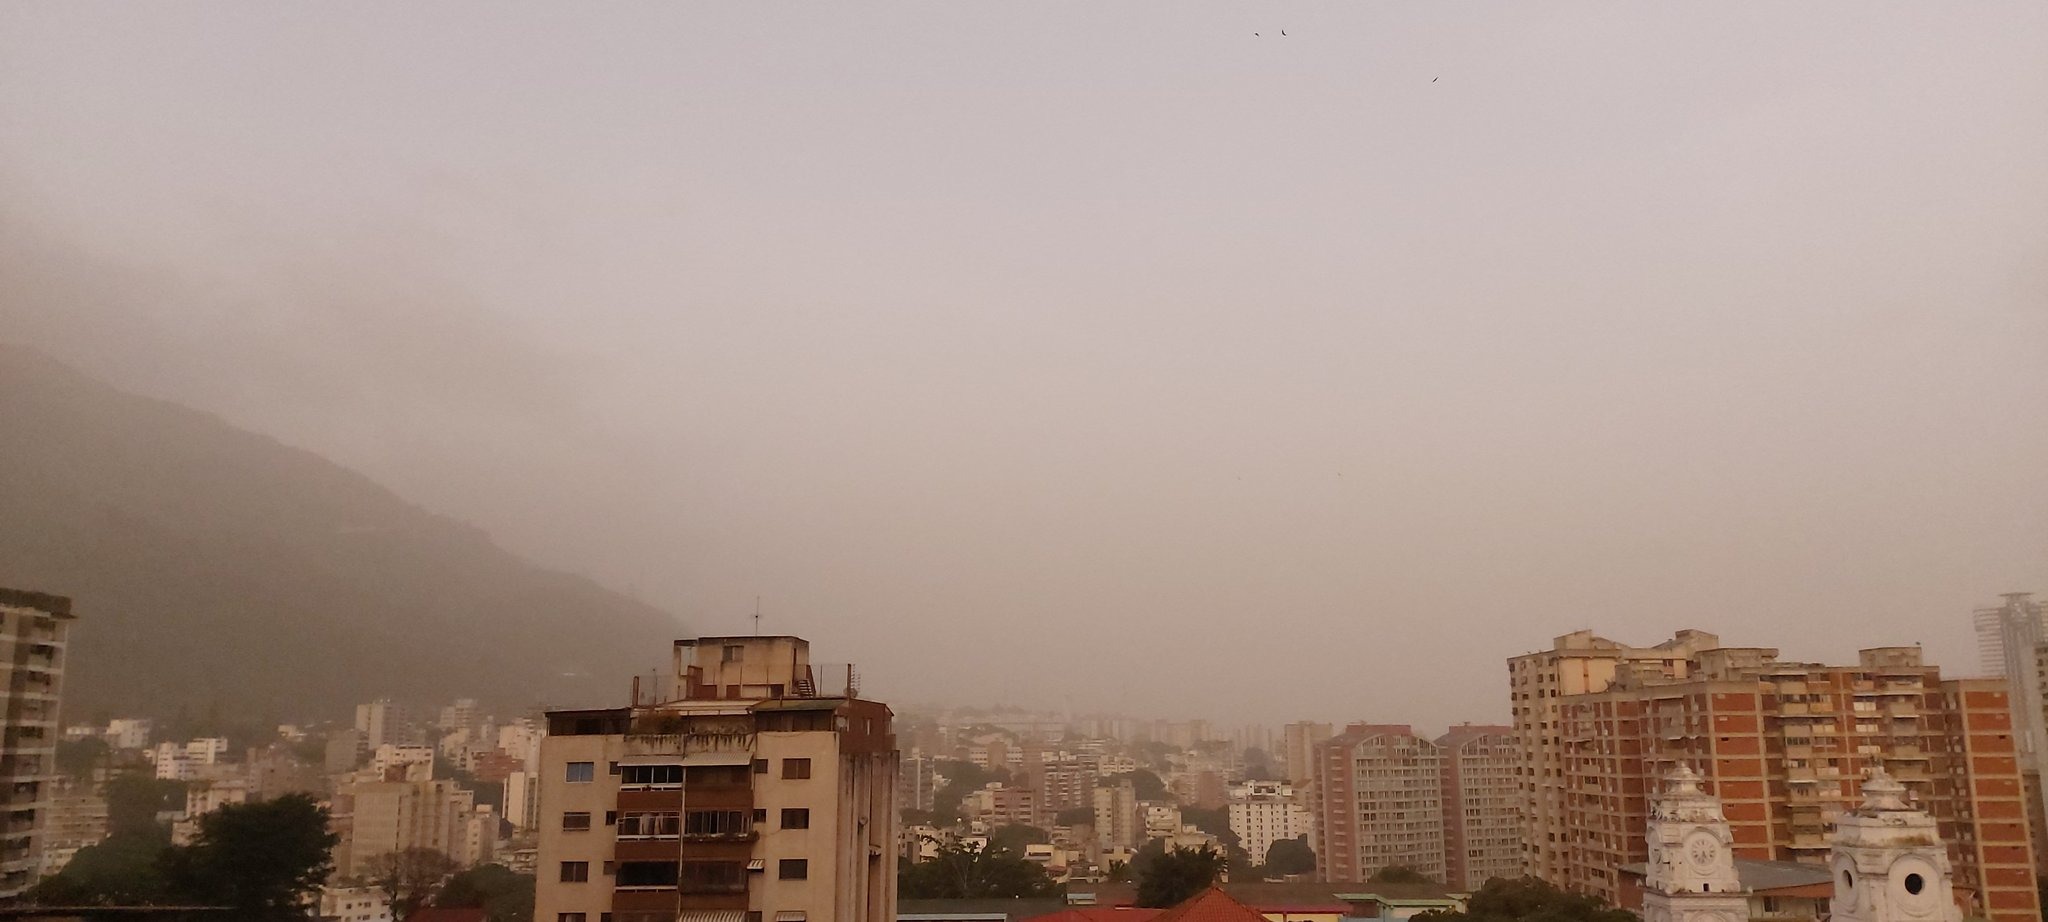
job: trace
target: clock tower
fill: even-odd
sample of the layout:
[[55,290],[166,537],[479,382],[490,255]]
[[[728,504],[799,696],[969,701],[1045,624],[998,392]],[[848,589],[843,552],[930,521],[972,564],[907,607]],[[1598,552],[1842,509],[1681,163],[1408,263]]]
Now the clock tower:
[[1683,764],[1668,776],[1649,818],[1647,830],[1648,855],[1643,898],[1643,922],[1749,922],[1748,898],[1733,867],[1732,835],[1718,799],[1701,788],[1699,775]]
[[1953,895],[1950,859],[1933,817],[1906,801],[1906,788],[1878,768],[1862,783],[1863,804],[1839,817],[1829,860],[1835,883],[1830,915],[1835,922],[1959,922],[1961,914]]

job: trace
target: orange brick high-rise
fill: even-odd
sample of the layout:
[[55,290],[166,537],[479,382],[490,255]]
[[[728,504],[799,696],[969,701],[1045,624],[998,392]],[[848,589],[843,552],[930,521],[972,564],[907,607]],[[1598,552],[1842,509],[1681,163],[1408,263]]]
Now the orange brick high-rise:
[[1654,648],[1631,648],[1583,633],[1560,637],[1554,649],[1509,660],[1517,738],[1523,750],[1524,866],[1554,883],[1623,905],[1619,867],[1645,861],[1648,800],[1658,779],[1684,763],[1707,777],[1727,816],[1738,858],[1826,863],[1829,828],[1839,813],[1856,805],[1858,783],[1870,769],[1883,767],[1939,822],[1955,863],[1955,884],[1991,922],[2038,922],[2039,914],[2017,757],[2004,685],[2000,680],[1944,680],[1914,646],[1864,649],[1853,666],[1782,662],[1773,648],[1723,648],[1714,635],[1690,630]]

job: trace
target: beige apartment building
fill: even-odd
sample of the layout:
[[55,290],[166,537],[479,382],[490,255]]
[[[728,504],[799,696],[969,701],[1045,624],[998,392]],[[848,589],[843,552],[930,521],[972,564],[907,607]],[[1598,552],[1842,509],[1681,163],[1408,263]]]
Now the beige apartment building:
[[1442,755],[1437,745],[1404,725],[1353,724],[1337,736],[1318,744],[1311,800],[1316,829],[1315,848],[1323,880],[1338,882],[1362,881],[1384,867],[1409,867],[1439,881],[1445,879],[1444,812],[1441,788]]
[[69,598],[35,592],[0,588],[0,662],[5,662],[7,678],[0,702],[4,702],[4,723],[0,723],[0,734],[4,734],[4,753],[0,753],[0,901],[16,898],[38,881],[45,828],[56,792],[55,746],[59,730],[59,712],[68,630],[73,617]]
[[1476,890],[1492,878],[1516,878],[1522,875],[1522,829],[1520,821],[1520,752],[1512,726],[1464,724],[1452,728],[1435,742],[1441,752],[1446,884],[1454,889]]
[[1618,869],[1646,860],[1645,826],[1655,780],[1685,765],[1699,772],[1723,805],[1737,858],[1825,863],[1832,823],[1857,803],[1857,781],[1883,768],[1941,823],[1955,861],[1957,886],[1994,922],[2031,922],[2039,917],[2016,746],[2007,693],[1999,680],[1944,680],[1915,647],[1866,648],[1850,667],[1784,662],[1770,648],[1723,648],[1713,635],[1690,630],[1655,648],[1630,648],[1583,633],[1560,637],[1554,650],[1513,658],[1509,664],[1527,820],[1523,856],[1528,870],[1554,883],[1619,904],[1624,896]]
[[344,877],[361,877],[378,856],[411,848],[427,848],[443,853],[463,868],[490,861],[497,836],[498,814],[487,805],[475,805],[474,794],[448,779],[431,780],[349,781],[340,786],[335,797],[336,824],[343,840],[335,854],[337,870]]
[[548,922],[679,922],[740,919],[781,922],[894,922],[896,909],[896,744],[888,707],[859,698],[850,666],[836,688],[811,665],[807,641],[790,636],[739,636],[677,641],[671,675],[660,689],[642,689],[636,678],[631,705],[612,709],[551,711],[541,750],[541,810],[536,919]]

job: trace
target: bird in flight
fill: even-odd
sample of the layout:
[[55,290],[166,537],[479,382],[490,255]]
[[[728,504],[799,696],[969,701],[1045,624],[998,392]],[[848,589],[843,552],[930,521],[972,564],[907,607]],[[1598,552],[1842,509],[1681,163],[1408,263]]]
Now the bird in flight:
[[1284,29],[1281,32],[1281,34],[1284,38],[1287,34],[1287,33]]

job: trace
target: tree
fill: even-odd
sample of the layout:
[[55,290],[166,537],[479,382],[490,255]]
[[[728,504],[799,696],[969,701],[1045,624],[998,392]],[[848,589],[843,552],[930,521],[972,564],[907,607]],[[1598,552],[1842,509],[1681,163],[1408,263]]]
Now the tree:
[[55,748],[55,760],[58,770],[76,782],[88,782],[92,780],[93,772],[107,757],[109,746],[105,741],[96,737],[88,737],[80,740],[59,740]]
[[1025,853],[1027,845],[1049,843],[1052,839],[1047,831],[1033,826],[1021,824],[1005,824],[994,828],[989,834],[990,849],[1006,849],[1011,853],[1021,855]]
[[1141,767],[1133,772],[1103,775],[1099,783],[1112,786],[1121,781],[1129,781],[1133,786],[1136,797],[1140,800],[1160,800],[1167,799],[1166,786],[1156,773]]
[[1568,892],[1534,877],[1524,877],[1515,879],[1496,878],[1489,881],[1468,899],[1466,911],[1432,911],[1416,915],[1421,922],[1641,922],[1634,913],[1608,907],[1596,897]]
[[1249,781],[1266,780],[1278,780],[1278,773],[1273,765],[1271,756],[1266,750],[1256,747],[1248,747],[1243,751],[1244,771],[1244,778]]
[[433,906],[453,908],[473,907],[485,909],[488,922],[532,922],[536,879],[531,875],[519,874],[497,864],[489,864],[459,872],[450,878],[433,901]]
[[1171,850],[1147,855],[1141,852],[1136,860],[1137,904],[1142,907],[1161,908],[1177,905],[1216,883],[1221,877],[1226,865],[1225,854],[1205,845],[1198,850],[1177,846]]
[[169,827],[157,818],[163,812],[181,812],[185,806],[185,783],[177,781],[160,779],[138,773],[128,773],[116,777],[107,784],[105,794],[108,804],[109,836],[134,835],[158,838],[167,844],[169,840]]
[[1069,827],[1086,825],[1091,826],[1095,823],[1095,813],[1092,807],[1073,807],[1060,810],[1055,817],[1055,824]]
[[413,847],[372,856],[366,866],[365,875],[370,885],[384,893],[395,920],[404,920],[420,907],[427,904],[458,869],[457,864],[444,853],[431,848]]
[[160,865],[173,895],[199,904],[232,906],[238,919],[302,919],[332,870],[331,851],[340,839],[329,829],[329,813],[308,794],[295,793],[259,803],[231,804],[200,817],[192,844],[166,852]]
[[1281,877],[1314,873],[1316,866],[1316,855],[1308,844],[1306,836],[1293,839],[1277,840],[1272,843],[1265,858],[1264,872],[1266,876]]
[[45,905],[145,905],[163,901],[166,895],[166,883],[160,868],[165,855],[171,850],[167,838],[131,832],[123,835],[113,835],[100,843],[81,848],[58,874],[43,879],[29,892],[32,901]]
[[1369,883],[1398,884],[1437,883],[1434,879],[1410,867],[1398,865],[1391,865],[1376,870],[1368,879]]
[[1005,848],[953,842],[940,843],[935,858],[899,865],[899,895],[905,899],[979,899],[1002,898],[1014,899],[1056,896],[1060,889],[1042,867]]

